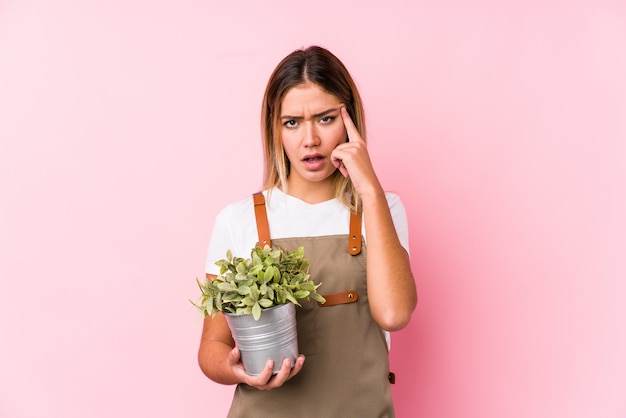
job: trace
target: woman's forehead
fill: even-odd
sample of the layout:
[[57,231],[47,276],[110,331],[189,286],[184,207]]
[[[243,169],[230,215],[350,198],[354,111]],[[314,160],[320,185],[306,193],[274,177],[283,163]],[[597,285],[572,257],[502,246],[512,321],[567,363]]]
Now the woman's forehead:
[[281,110],[281,116],[286,115],[292,115],[306,113],[317,113],[325,111],[330,108],[339,106],[342,103],[338,97],[328,92],[316,84],[310,83],[293,86],[285,95],[282,101]]

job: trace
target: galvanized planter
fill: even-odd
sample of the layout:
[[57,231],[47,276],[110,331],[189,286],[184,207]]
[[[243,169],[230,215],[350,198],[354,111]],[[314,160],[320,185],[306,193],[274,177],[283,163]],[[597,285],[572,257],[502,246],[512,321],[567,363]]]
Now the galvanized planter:
[[291,360],[292,368],[298,355],[297,331],[295,313],[295,304],[288,303],[264,309],[259,320],[255,320],[251,314],[240,315],[225,313],[226,319],[231,330],[232,336],[240,351],[244,368],[249,375],[257,375],[261,373],[270,358],[274,361],[273,375],[280,370],[283,361],[287,358]]

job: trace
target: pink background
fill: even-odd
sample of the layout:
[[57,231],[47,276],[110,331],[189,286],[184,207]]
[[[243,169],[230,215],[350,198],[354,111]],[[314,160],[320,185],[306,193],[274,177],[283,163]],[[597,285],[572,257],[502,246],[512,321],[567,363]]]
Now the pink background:
[[399,417],[626,417],[626,120],[626,5],[620,0],[468,2],[454,0],[331,2],[153,0],[2,0],[0,12],[0,416],[9,418],[190,417],[222,417],[227,409],[232,388],[216,385],[202,376],[195,359],[202,321],[187,299],[198,297],[195,277],[203,276],[204,258],[214,215],[223,205],[260,187],[259,105],[266,80],[277,61],[296,47],[318,43],[331,49],[348,65],[362,91],[369,120],[370,149],[383,185],[404,197],[411,227],[412,260],[420,301],[409,328],[394,334],[391,361],[399,380],[394,392]]

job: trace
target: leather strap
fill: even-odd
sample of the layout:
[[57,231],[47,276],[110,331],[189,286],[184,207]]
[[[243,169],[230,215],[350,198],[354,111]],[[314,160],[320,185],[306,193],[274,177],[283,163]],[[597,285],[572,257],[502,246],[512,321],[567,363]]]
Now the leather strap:
[[262,249],[266,245],[271,246],[269,227],[265,205],[265,201],[264,196],[261,192],[253,193],[254,208],[259,241],[259,245]]
[[361,252],[362,242],[361,226],[362,218],[360,212],[355,212],[351,211],[350,217],[349,240],[348,247],[348,251],[352,256],[357,255]]
[[[259,246],[263,247],[266,245],[271,246],[270,234],[264,196],[260,191],[253,194],[254,208],[259,241]],[[354,255],[360,254],[362,247],[362,236],[361,232],[362,222],[362,214],[359,212],[351,212],[350,216],[350,220],[348,250],[349,254]]]
[[358,299],[358,293],[353,290],[348,291],[330,294],[322,295],[326,300],[326,302],[322,304],[323,303],[318,302],[319,307],[327,307],[342,304],[355,303]]

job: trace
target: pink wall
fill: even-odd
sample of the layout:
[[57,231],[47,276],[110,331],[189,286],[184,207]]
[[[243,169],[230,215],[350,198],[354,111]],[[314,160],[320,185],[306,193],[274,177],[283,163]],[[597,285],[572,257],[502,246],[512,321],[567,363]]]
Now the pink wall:
[[0,399],[1,418],[158,417],[221,417],[226,412],[232,388],[216,385],[201,376],[195,358],[201,322],[188,300],[198,295],[194,277],[201,276],[213,216],[223,204],[258,189],[260,181],[259,104],[265,82],[276,62],[294,48],[317,42],[332,49],[352,70],[367,103],[372,157],[387,188],[402,194],[410,216],[413,265],[421,301],[410,327],[393,335],[392,365],[399,378],[394,390],[399,417],[575,417],[626,417],[626,119],[626,8],[620,0],[501,2],[425,1],[407,2],[267,2],[153,1],[5,0],[0,3]]

